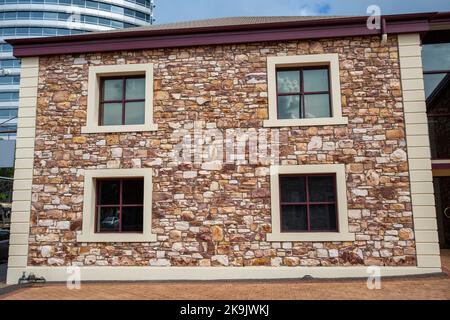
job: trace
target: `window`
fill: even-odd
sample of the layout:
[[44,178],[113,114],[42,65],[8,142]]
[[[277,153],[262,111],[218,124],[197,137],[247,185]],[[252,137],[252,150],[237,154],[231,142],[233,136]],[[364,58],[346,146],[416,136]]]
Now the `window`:
[[443,160],[450,159],[450,52],[450,42],[440,43],[423,44],[422,49],[423,77],[426,101],[426,106],[430,141],[431,157],[435,160]]
[[268,57],[267,61],[269,105],[269,119],[264,121],[264,126],[269,127],[322,125],[332,125],[347,124],[349,119],[342,117],[338,54],[322,54],[318,55],[287,56],[277,57]]
[[105,78],[101,80],[102,84],[102,98],[100,102],[100,125],[117,125],[140,124],[144,124],[144,118],[145,112],[144,108],[145,98],[145,80],[143,76],[137,76],[133,77]]
[[0,60],[0,68],[20,68],[20,60],[16,59],[10,59],[6,60]]
[[271,204],[272,232],[267,234],[267,241],[355,241],[355,235],[348,232],[348,225],[345,164],[316,164],[314,165],[275,165],[270,167],[271,179]]
[[100,179],[96,181],[97,188],[96,207],[96,232],[142,232],[143,224],[143,190],[144,182],[142,178],[136,178],[134,179]]
[[14,101],[19,99],[19,93],[17,92],[0,92],[0,102]]
[[0,44],[0,52],[12,52],[12,46],[8,44]]
[[82,128],[82,133],[113,132],[126,132],[149,131],[157,130],[157,125],[153,123],[153,68],[152,64],[130,64],[126,65],[119,65],[97,66],[89,68],[87,122],[86,126]]
[[152,187],[152,169],[145,168],[143,169],[96,169],[84,171],[84,194],[82,231],[77,236],[77,241],[82,242],[143,242],[156,241],[156,236],[151,233]]
[[18,85],[20,81],[20,77],[18,76],[3,76],[5,77],[0,77],[0,85]]
[[282,175],[279,179],[281,200],[280,204],[281,216],[281,232],[329,231],[337,231],[336,214],[335,175]]
[[331,116],[328,68],[318,67],[309,68],[277,69],[277,119],[321,118]]

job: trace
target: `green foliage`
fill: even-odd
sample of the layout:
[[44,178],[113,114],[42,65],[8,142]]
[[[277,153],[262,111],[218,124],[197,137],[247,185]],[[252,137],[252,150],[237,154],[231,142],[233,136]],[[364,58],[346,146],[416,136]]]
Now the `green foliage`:
[[14,168],[0,168],[0,177],[6,177],[13,178],[14,174]]

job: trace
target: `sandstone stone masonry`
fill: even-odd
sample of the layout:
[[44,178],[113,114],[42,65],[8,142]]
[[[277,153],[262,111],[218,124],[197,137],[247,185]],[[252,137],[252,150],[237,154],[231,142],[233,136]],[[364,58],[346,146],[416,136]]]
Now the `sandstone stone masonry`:
[[[380,45],[380,37],[350,37],[315,41],[275,42],[75,55],[40,57],[35,152],[28,265],[169,266],[280,266],[416,265],[415,250],[397,42],[396,37],[391,37],[386,45]],[[280,128],[280,163],[286,164],[346,163],[349,231],[356,234],[356,242],[266,242],[265,234],[271,230],[269,165],[238,165],[208,166],[174,163],[171,153],[178,142],[171,138],[173,131],[182,127],[193,132],[193,121],[202,120],[224,130],[228,128],[261,128],[267,116],[266,60],[267,56],[309,54],[339,53],[343,115],[349,119],[348,125]],[[83,170],[98,168],[136,168],[153,167],[153,233],[157,234],[157,243],[77,243],[76,232],[81,229],[83,201]],[[81,128],[86,122],[88,67],[96,65],[146,63],[154,63],[154,120],[160,128],[155,132],[103,134],[81,134]]]

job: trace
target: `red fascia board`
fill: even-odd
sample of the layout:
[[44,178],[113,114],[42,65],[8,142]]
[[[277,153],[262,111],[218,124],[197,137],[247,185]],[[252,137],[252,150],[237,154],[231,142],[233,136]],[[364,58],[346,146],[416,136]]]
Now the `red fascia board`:
[[432,169],[450,169],[450,163],[432,163]]
[[340,27],[335,30],[319,28],[284,29],[265,31],[233,32],[211,33],[186,36],[159,36],[117,39],[111,39],[100,41],[76,41],[69,43],[58,43],[42,45],[19,45],[14,47],[14,55],[17,57],[51,55],[52,54],[63,54],[112,51],[145,49],[166,48],[207,45],[249,43],[251,42],[274,41],[336,37],[341,36],[372,35],[380,34],[378,30],[369,30],[365,27],[346,26],[348,27]]
[[[189,29],[179,29],[147,31],[147,30],[114,32],[101,34],[87,34],[61,37],[41,38],[13,39],[6,41],[14,46],[14,56],[18,57],[37,56],[60,54],[68,54],[130,50],[180,47],[206,45],[229,44],[269,41],[281,41],[352,36],[364,36],[380,34],[381,30],[368,30],[365,17],[329,19],[311,21],[274,23],[239,26],[212,27]],[[422,32],[428,31],[428,19],[436,13],[401,15],[386,23],[386,32],[391,33]]]

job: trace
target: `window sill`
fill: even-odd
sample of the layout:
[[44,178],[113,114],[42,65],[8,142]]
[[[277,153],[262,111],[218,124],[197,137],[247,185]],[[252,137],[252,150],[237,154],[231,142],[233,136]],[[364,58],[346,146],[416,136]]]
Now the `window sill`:
[[314,233],[269,233],[265,236],[267,241],[298,241],[313,242],[336,241],[355,241],[355,234],[353,233],[324,232],[316,232]]
[[344,125],[348,124],[348,117],[333,117],[331,118],[319,118],[297,119],[274,119],[264,120],[264,127],[283,127],[304,126],[315,126],[338,125]]
[[148,125],[125,125],[103,126],[85,126],[81,128],[81,133],[110,133],[133,132],[158,131],[158,125],[156,124],[150,124]]
[[77,242],[154,242],[158,240],[155,234],[120,234],[108,233],[90,234],[86,234],[79,233],[77,236]]

